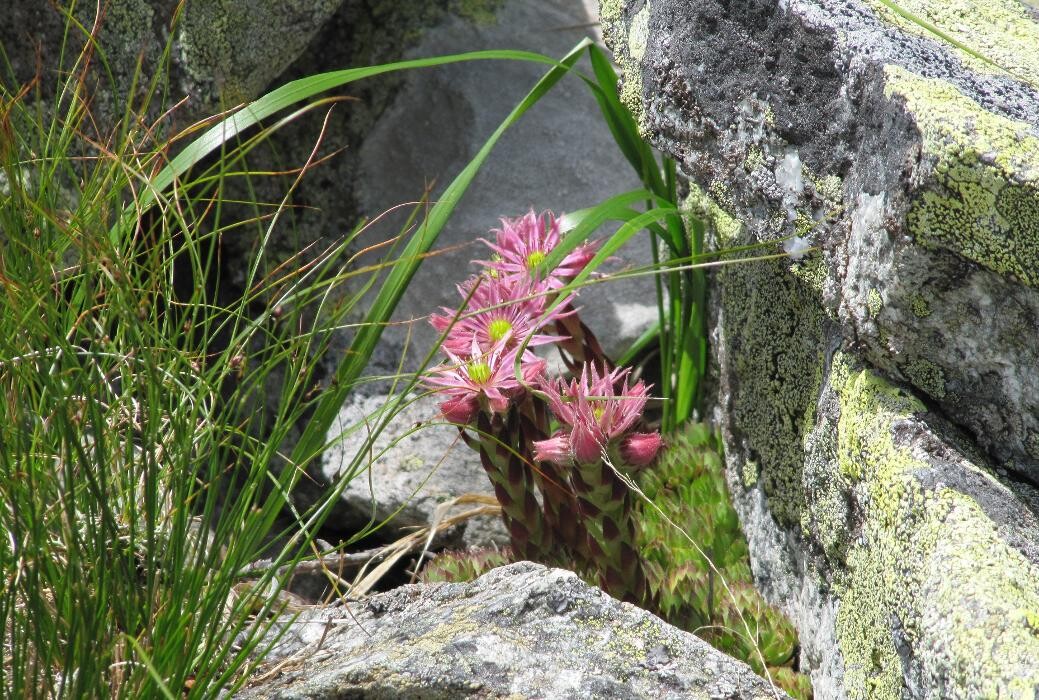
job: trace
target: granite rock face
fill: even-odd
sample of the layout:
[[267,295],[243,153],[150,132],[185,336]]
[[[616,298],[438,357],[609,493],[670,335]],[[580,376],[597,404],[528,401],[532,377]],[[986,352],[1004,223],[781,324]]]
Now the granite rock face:
[[727,266],[714,277],[713,330],[730,480],[748,536],[757,579],[772,599],[785,607],[800,627],[804,668],[811,669],[817,697],[968,697],[1029,694],[1036,688],[1039,651],[1039,542],[1034,484],[1039,476],[1039,247],[1039,17],[1034,6],[1007,0],[968,3],[909,0],[905,2],[755,1],[745,3],[602,0],[606,39],[626,72],[622,91],[647,137],[678,160],[689,186],[685,209],[711,222],[716,247],[775,241],[775,253],[794,235],[818,248],[804,257]]
[[468,584],[409,585],[352,605],[350,611],[328,607],[303,614],[289,629],[268,660],[273,664],[293,657],[279,676],[238,693],[242,699],[425,698],[586,698],[627,700],[637,698],[771,699],[788,697],[752,672],[746,665],[726,656],[693,635],[676,629],[641,609],[617,601],[568,572],[523,562],[496,569]]

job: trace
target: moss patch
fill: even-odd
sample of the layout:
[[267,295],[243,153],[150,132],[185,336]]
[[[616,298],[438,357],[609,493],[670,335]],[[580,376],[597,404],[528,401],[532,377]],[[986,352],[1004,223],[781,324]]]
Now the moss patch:
[[922,359],[917,359],[907,364],[903,370],[907,378],[916,386],[934,398],[941,399],[946,395],[944,371],[932,362]]
[[[863,513],[862,532],[847,556],[847,563],[834,588],[840,602],[836,622],[838,641],[845,663],[845,683],[851,698],[900,698],[906,696],[900,652],[912,654],[931,695],[950,698],[1015,697],[1039,684],[1039,670],[1033,661],[1039,657],[1039,570],[1001,537],[996,526],[971,497],[940,484],[924,490],[918,477],[933,472],[935,465],[918,459],[908,448],[895,445],[891,431],[925,409],[918,400],[867,371],[852,368],[840,354],[834,360],[830,383],[841,399],[837,431],[837,459],[840,470],[860,492]],[[978,468],[979,478],[991,478]]]
[[992,114],[945,81],[922,78],[896,66],[886,66],[885,94],[903,99],[922,136],[925,153],[934,160],[936,186],[917,195],[908,215],[909,229],[923,246],[947,249],[997,272],[1013,275],[1029,286],[1039,286],[1039,139],[1031,134],[1031,125]]

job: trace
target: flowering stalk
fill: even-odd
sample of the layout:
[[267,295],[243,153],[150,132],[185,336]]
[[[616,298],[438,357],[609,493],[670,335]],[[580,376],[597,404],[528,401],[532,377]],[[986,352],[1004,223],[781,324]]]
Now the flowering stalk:
[[[650,594],[636,540],[638,534],[628,488],[613,469],[632,470],[651,464],[661,446],[659,433],[638,432],[649,389],[642,382],[629,386],[629,370],[614,369],[591,330],[580,319],[570,297],[559,299],[559,290],[594,257],[595,244],[585,244],[568,255],[552,273],[541,279],[534,272],[561,239],[558,220],[549,213],[539,216],[531,212],[517,220],[503,219],[493,242],[483,241],[493,250],[492,260],[480,261],[487,271],[458,288],[468,302],[464,315],[454,318],[449,311],[431,316],[432,325],[446,334],[442,348],[451,362],[435,369],[427,384],[447,396],[440,409],[459,429],[466,442],[480,453],[481,462],[495,490],[516,553],[521,557],[596,572],[602,586],[616,597],[644,603]],[[527,348],[555,342],[570,372],[580,379],[548,381],[544,363]],[[560,429],[552,435],[553,416]]]
[[628,370],[600,371],[592,364],[584,366],[581,376],[568,384],[562,380],[543,383],[542,389],[553,412],[564,426],[552,439],[535,443],[536,454],[543,460],[572,465],[571,479],[586,526],[590,556],[597,565],[601,584],[614,595],[628,601],[643,602],[647,594],[645,568],[638,552],[636,524],[632,516],[633,506],[628,488],[613,470],[639,468],[651,462],[660,446],[659,435],[632,432],[639,422],[648,396],[648,389],[642,381],[630,386],[627,380]]

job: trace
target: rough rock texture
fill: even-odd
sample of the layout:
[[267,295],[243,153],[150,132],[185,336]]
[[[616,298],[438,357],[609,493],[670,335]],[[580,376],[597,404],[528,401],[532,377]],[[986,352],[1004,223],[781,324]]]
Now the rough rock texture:
[[648,137],[677,159],[690,184],[685,208],[711,221],[718,247],[802,236],[821,249],[799,261],[775,260],[727,267],[715,277],[714,332],[730,480],[748,536],[759,584],[796,619],[818,698],[1031,696],[1039,683],[1039,596],[1035,483],[1039,478],[1039,260],[1039,27],[1035,7],[1007,0],[974,3],[899,0],[897,12],[884,2],[604,0],[601,5],[607,40],[625,70],[623,93]]
[[[323,24],[343,4],[343,0],[219,0],[202,2],[195,0],[184,3],[183,15],[175,31],[172,58],[173,93],[191,95],[193,103],[188,109],[194,117],[223,103],[233,105],[258,96],[268,84],[297,59]],[[129,87],[140,56],[146,76],[154,69],[168,40],[177,2],[170,0],[126,0],[104,4],[99,18],[96,3],[76,3],[75,15],[87,30],[98,27],[97,38],[115,82],[113,86],[103,82],[102,91],[114,89],[118,101],[126,98],[121,92]],[[53,86],[54,63],[58,60],[65,23],[61,15],[48,4],[29,0],[15,0],[5,4],[0,40],[11,60],[15,79],[20,83],[30,80],[37,69],[34,47],[38,46],[42,53],[41,88],[46,95]],[[75,29],[70,33],[71,47],[81,46],[82,38]]]
[[[472,493],[494,497],[494,491],[481,466],[479,456],[459,439],[457,429],[431,419],[438,413],[436,401],[429,397],[406,401],[370,445],[370,436],[379,423],[379,411],[386,403],[386,396],[354,397],[342,409],[332,432],[345,433],[344,439],[329,450],[322,464],[325,483],[336,484],[358,455],[372,455],[371,466],[347,484],[342,493],[343,514],[335,524],[346,531],[356,530],[373,517],[379,521],[393,516],[389,526],[395,532],[404,532],[415,526],[428,526],[433,522],[438,506],[452,498]],[[468,521],[460,531],[449,531],[443,543],[455,546],[507,545],[509,537],[500,516],[482,516]],[[350,432],[350,426],[364,426]]]
[[727,657],[693,635],[676,629],[641,609],[617,601],[581,581],[572,573],[525,562],[495,569],[472,583],[406,586],[353,605],[350,610],[327,608],[304,614],[275,649],[270,662],[295,658],[275,680],[239,692],[239,698],[323,699],[346,698],[593,698],[597,699],[672,698],[762,699],[786,697],[740,662]]

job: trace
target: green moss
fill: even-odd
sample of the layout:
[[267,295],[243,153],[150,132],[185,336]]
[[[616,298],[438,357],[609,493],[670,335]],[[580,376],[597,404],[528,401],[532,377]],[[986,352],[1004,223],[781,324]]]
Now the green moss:
[[[861,533],[848,553],[844,570],[833,588],[840,601],[836,621],[838,643],[845,661],[845,684],[850,698],[902,698],[905,694],[902,665],[894,641],[896,620],[911,652],[930,678],[945,682],[939,694],[948,698],[1015,697],[1014,689],[1035,688],[1039,675],[1034,659],[1039,657],[1039,636],[1031,621],[1039,610],[1039,570],[1001,537],[997,527],[970,497],[941,485],[925,491],[916,475],[933,471],[933,465],[916,458],[909,448],[894,445],[893,428],[925,410],[918,400],[865,370],[855,369],[839,353],[834,360],[830,383],[840,400],[836,453],[839,469],[861,494]],[[977,479],[991,479],[983,470],[977,469]]]
[[1025,444],[1029,454],[1033,457],[1039,459],[1039,433],[1032,432],[1027,438]]
[[871,318],[877,318],[883,308],[883,299],[880,293],[875,288],[871,288],[867,294],[867,309]]
[[[1020,3],[1015,0],[985,0],[981,2],[970,0],[894,0],[899,8],[936,27],[942,33],[984,57],[984,61],[958,47],[953,47],[963,61],[979,72],[994,72],[998,66],[1017,78],[1039,86],[1039,55],[1034,48],[1039,45],[1039,26]],[[869,0],[882,18],[902,29],[933,40],[942,41],[932,30],[894,11],[881,0]]]
[[917,359],[907,364],[903,369],[905,376],[916,386],[934,398],[941,399],[946,396],[944,371],[929,360]]
[[908,215],[909,229],[923,246],[947,249],[999,273],[1011,274],[1030,286],[1039,286],[1039,139],[1030,134],[1031,125],[992,114],[945,81],[921,78],[899,67],[886,66],[886,95],[901,97],[920,130],[926,155],[934,160],[936,186],[917,196]]

